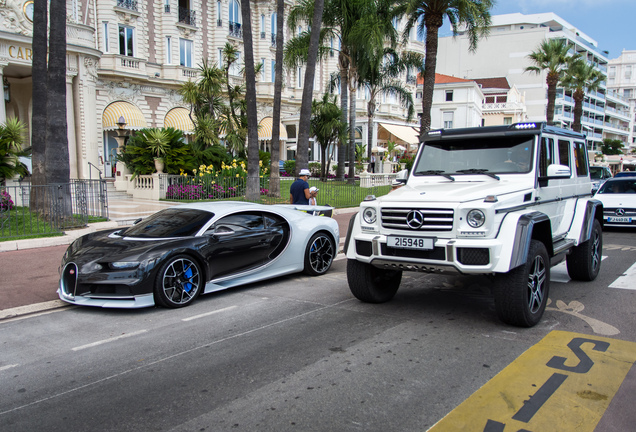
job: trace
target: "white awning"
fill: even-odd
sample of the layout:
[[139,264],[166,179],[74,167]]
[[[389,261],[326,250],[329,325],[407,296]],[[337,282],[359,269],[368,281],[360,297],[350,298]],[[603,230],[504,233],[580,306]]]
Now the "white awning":
[[390,134],[403,141],[409,144],[419,144],[419,139],[418,132],[414,128],[410,126],[397,125],[384,123],[379,123],[380,126],[387,130]]
[[[259,140],[263,140],[267,141],[272,139],[273,117],[264,117],[259,123],[258,134]],[[286,130],[285,126],[281,123],[280,125],[279,140],[283,140],[283,141],[288,139]]]

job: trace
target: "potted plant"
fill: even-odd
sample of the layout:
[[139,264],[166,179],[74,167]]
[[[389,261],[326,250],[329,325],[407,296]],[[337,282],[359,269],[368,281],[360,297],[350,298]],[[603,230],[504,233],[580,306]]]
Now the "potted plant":
[[147,134],[147,143],[148,149],[154,156],[155,167],[158,174],[162,173],[165,166],[164,159],[163,159],[169,149],[170,141],[168,134],[164,129],[150,129]]

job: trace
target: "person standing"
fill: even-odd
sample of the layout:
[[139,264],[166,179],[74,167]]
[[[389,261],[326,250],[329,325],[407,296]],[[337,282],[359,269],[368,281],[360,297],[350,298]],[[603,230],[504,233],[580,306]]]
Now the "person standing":
[[309,205],[317,206],[317,195],[319,190],[317,187],[313,186],[309,188],[310,196],[309,201]]
[[374,154],[371,155],[370,165],[370,169],[371,173],[374,173],[375,171],[375,165],[376,159]]
[[299,178],[291,184],[290,191],[290,203],[295,204],[308,205],[310,196],[309,187],[307,181],[310,175],[310,171],[307,169],[301,169],[299,174]]

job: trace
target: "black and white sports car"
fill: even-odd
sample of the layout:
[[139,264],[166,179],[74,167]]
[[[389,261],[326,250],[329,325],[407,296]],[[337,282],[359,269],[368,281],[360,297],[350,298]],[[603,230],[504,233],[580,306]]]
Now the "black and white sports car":
[[328,271],[337,253],[339,230],[337,222],[329,217],[315,216],[293,206],[277,205],[264,205],[241,202],[211,202],[182,205],[162,210],[127,228],[92,233],[79,238],[69,246],[62,259],[58,295],[64,301],[79,305],[124,308],[138,308],[159,305],[171,308],[183,307],[194,301],[198,295],[302,271],[310,275],[322,275]]

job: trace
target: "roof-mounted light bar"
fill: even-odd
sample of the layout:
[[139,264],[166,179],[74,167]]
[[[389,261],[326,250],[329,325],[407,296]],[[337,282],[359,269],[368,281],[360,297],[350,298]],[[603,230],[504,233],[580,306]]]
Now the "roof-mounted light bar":
[[533,122],[529,123],[518,123],[513,125],[513,128],[518,130],[537,129],[537,124]]

